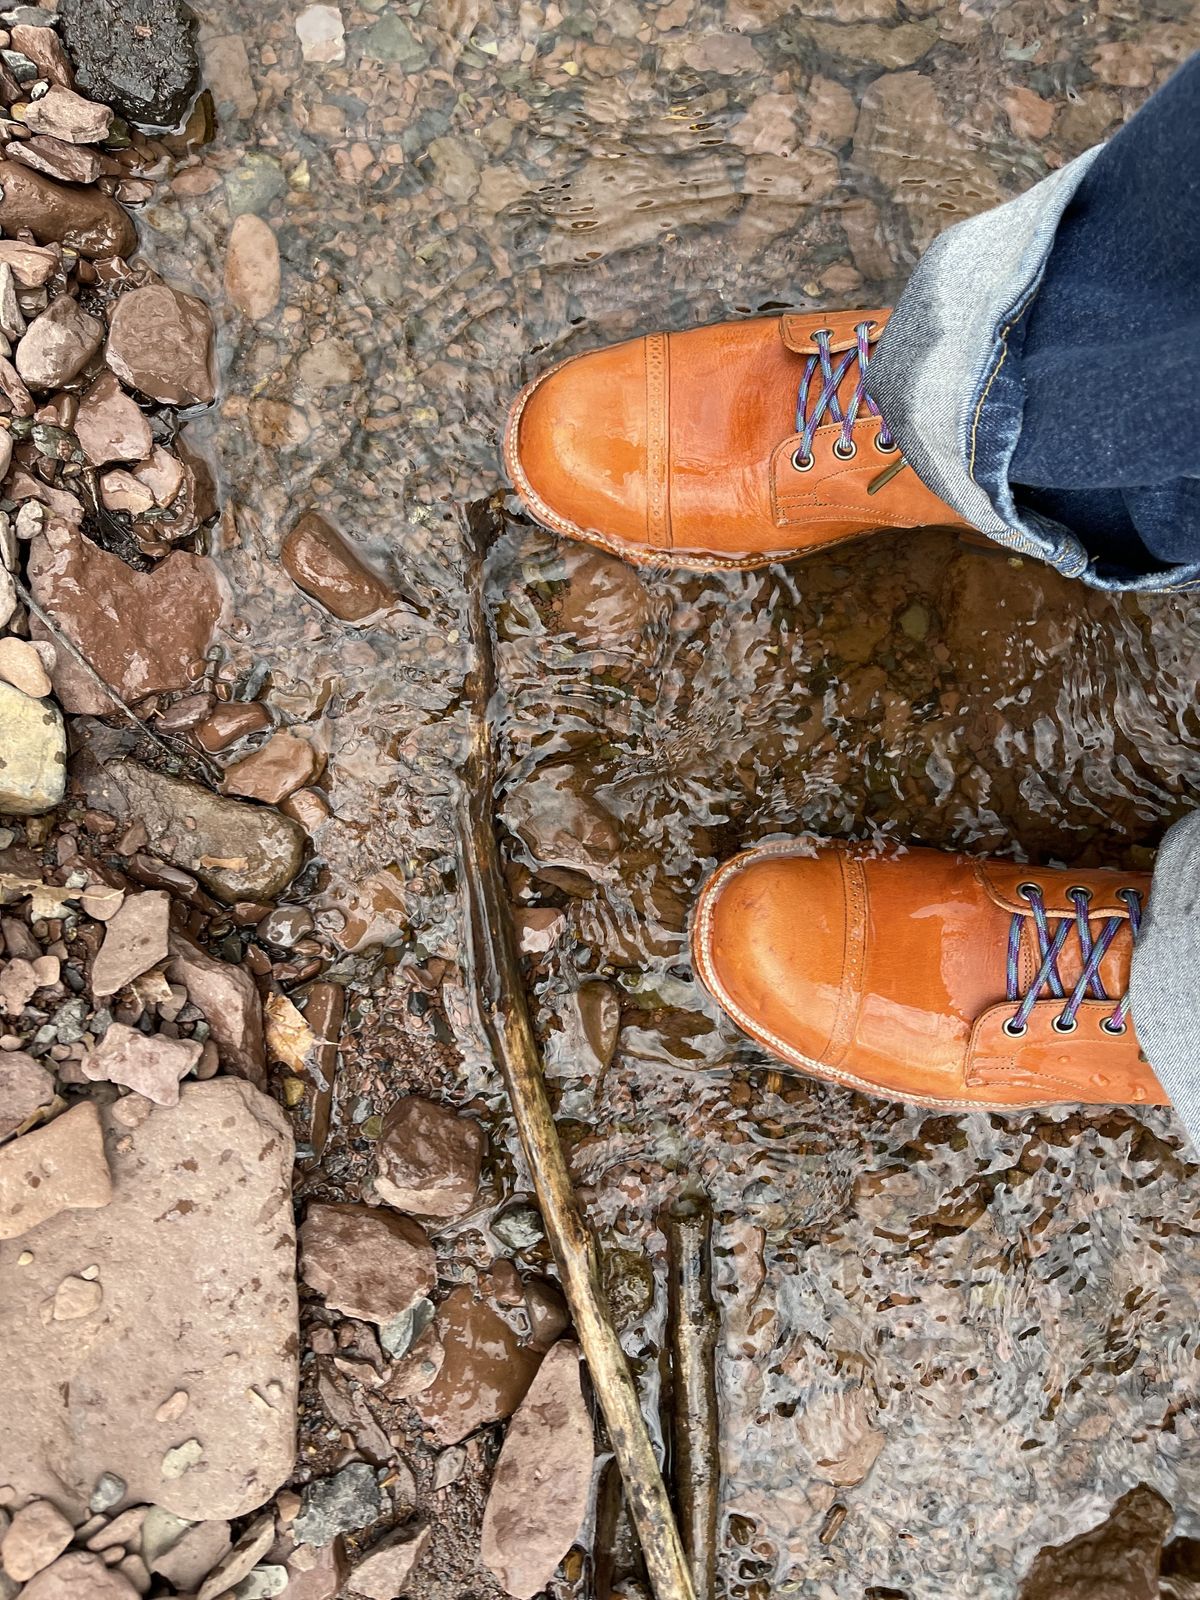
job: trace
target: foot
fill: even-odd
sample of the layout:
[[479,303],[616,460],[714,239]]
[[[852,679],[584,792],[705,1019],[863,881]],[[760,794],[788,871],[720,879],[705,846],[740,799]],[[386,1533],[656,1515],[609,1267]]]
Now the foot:
[[743,1030],[792,1067],[867,1093],[940,1107],[1020,1107],[1055,1103],[1164,1104],[1168,1099],[1138,1048],[1126,1000],[1131,953],[1149,888],[1149,874],[1037,868],[922,849],[875,855],[854,847],[799,842],[750,850],[721,867],[702,890],[692,925],[695,970],[718,1003]]
[[965,528],[963,520],[918,480],[862,386],[871,348],[887,322],[887,311],[849,311],[730,322],[673,334],[655,334],[568,359],[525,387],[510,411],[504,438],[504,462],[519,496],[535,519],[554,532],[587,542],[639,563],[703,569],[756,567],[794,558],[881,529],[936,525]]

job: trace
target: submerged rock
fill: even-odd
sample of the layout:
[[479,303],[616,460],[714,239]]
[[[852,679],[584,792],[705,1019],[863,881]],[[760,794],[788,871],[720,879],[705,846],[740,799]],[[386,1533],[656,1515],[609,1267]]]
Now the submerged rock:
[[228,242],[225,266],[225,285],[227,294],[240,311],[251,320],[260,320],[270,315],[277,305],[281,287],[280,254],[274,231],[269,224],[253,213],[247,212],[235,218]]
[[213,322],[207,306],[199,299],[161,284],[135,289],[121,296],[111,317],[106,355],[107,364],[122,381],[158,403],[184,407],[211,403],[216,394]]
[[124,821],[142,820],[153,852],[195,876],[222,901],[272,901],[295,876],[302,866],[307,836],[297,823],[271,810],[219,796],[188,780],[170,777],[125,759],[109,763],[90,785],[93,803]]
[[326,1298],[326,1304],[350,1316],[381,1324],[391,1322],[434,1288],[437,1278],[435,1254],[422,1227],[409,1219],[365,1206],[323,1203],[310,1205],[300,1232],[302,1278]]
[[174,126],[182,119],[197,82],[199,66],[196,45],[194,16],[183,0],[60,0],[59,16],[80,89],[109,105],[129,121],[152,126]]
[[284,539],[281,550],[282,565],[298,587],[343,621],[357,622],[395,603],[397,596],[386,582],[363,563],[337,530],[317,511],[309,511],[302,516]]
[[386,1114],[376,1146],[375,1195],[395,1210],[438,1219],[462,1217],[476,1201],[486,1140],[482,1128],[472,1119],[459,1116],[452,1109],[413,1095],[396,1102]]
[[4,729],[0,747],[0,812],[16,815],[37,815],[55,808],[63,799],[66,783],[66,733],[62,715],[53,701],[28,695],[7,682],[0,682],[0,728]]
[[546,1587],[581,1529],[587,1512],[595,1451],[591,1419],[580,1388],[580,1349],[572,1342],[562,1342],[553,1347],[512,1419],[493,1477],[481,1533],[482,1560],[513,1600],[531,1600]]
[[1158,1600],[1160,1589],[1159,1576],[1163,1545],[1174,1523],[1174,1513],[1168,1501],[1146,1484],[1140,1484],[1117,1500],[1109,1516],[1098,1526],[1064,1544],[1043,1549],[1034,1560],[1019,1592],[1019,1600]]
[[[12,1240],[64,1212],[107,1207],[112,1197],[112,1181],[103,1145],[99,1114],[94,1103],[84,1102],[63,1113],[46,1126],[33,1130],[0,1148],[0,1240]],[[17,1298],[17,1285],[10,1277],[8,1295]],[[0,1304],[0,1324],[4,1318],[4,1307]],[[6,1252],[0,1249],[0,1263]]]
[[[21,1497],[50,1494],[68,1515],[83,1517],[96,1480],[107,1470],[125,1479],[131,1504],[154,1504],[189,1520],[241,1516],[265,1502],[292,1469],[296,1414],[298,1334],[291,1199],[292,1137],[287,1121],[275,1103],[238,1078],[186,1084],[177,1107],[163,1108],[135,1096],[119,1100],[104,1113],[104,1149],[112,1169],[112,1201],[102,1210],[64,1212],[41,1224],[29,1264],[16,1268],[20,1242],[0,1246],[0,1276],[7,1287],[0,1308],[0,1412],[6,1420],[0,1447],[0,1477]],[[44,1318],[62,1283],[84,1265],[93,1267],[103,1303],[90,1316],[65,1323]],[[98,1119],[90,1103],[0,1151],[0,1159],[82,1113]]]
[[8,236],[28,230],[39,245],[58,243],[73,247],[86,257],[129,256],[137,246],[136,226],[121,206],[99,190],[62,184],[10,159],[0,161],[0,226]]

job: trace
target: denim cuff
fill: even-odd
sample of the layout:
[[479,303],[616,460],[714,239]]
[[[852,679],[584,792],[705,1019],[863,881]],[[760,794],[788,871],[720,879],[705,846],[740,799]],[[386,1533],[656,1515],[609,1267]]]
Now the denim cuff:
[[865,385],[920,479],[977,529],[1014,552],[1039,558],[1067,575],[1094,581],[1085,547],[1069,529],[1014,506],[1007,471],[1020,433],[1023,390],[1017,374],[1022,317],[1038,290],[1061,217],[1102,146],[1096,146],[1012,201],[952,227],[934,241],[920,261],[871,357]]

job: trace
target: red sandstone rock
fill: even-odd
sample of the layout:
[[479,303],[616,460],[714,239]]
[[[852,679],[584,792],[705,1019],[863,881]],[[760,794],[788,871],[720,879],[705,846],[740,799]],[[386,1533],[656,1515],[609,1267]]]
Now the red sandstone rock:
[[103,998],[116,993],[127,984],[167,957],[170,899],[165,891],[155,890],[128,896],[106,926],[104,941],[93,962],[90,975],[92,991],[97,998]]
[[112,1196],[112,1182],[104,1150],[99,1116],[95,1104],[85,1101],[63,1113],[46,1126],[30,1131],[0,1148],[0,1240],[14,1239],[67,1210],[93,1209],[107,1206]]
[[131,255],[137,244],[136,228],[127,213],[112,199],[97,189],[60,184],[14,161],[0,160],[0,228],[10,237],[28,229],[38,244],[60,243],[74,247],[87,258]]
[[112,315],[105,360],[124,383],[159,403],[185,407],[211,403],[217,393],[212,318],[203,301],[161,284],[131,290],[120,298]]
[[300,1231],[301,1274],[305,1282],[324,1296],[327,1304],[347,1315],[382,1324],[389,1322],[407,1310],[417,1298],[428,1295],[436,1283],[436,1259],[423,1229],[413,1221],[377,1209],[350,1204],[312,1204]]
[[320,758],[310,743],[285,730],[278,731],[259,749],[228,767],[225,772],[224,787],[227,793],[277,804],[298,789],[310,783],[320,771]]
[[486,1141],[482,1128],[472,1119],[459,1116],[450,1108],[412,1095],[396,1102],[385,1115],[376,1148],[375,1195],[396,1210],[424,1217],[447,1219],[462,1216],[475,1203]]
[[338,532],[318,512],[310,511],[301,517],[283,541],[281,559],[285,569],[298,587],[341,620],[356,622],[394,603],[397,597],[392,589],[363,563]]
[[440,1371],[419,1401],[422,1417],[442,1445],[455,1444],[480,1427],[508,1417],[522,1401],[542,1360],[541,1355],[520,1341],[511,1328],[485,1302],[475,1300],[470,1287],[455,1289],[440,1307],[434,1323],[445,1349]]

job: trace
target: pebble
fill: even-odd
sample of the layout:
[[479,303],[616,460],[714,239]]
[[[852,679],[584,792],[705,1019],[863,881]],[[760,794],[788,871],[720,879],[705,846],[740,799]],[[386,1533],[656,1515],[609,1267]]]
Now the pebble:
[[25,115],[26,126],[35,134],[42,134],[73,144],[93,144],[103,142],[109,135],[113,118],[111,107],[86,99],[72,90],[53,85],[43,96],[28,103]]
[[85,455],[93,465],[104,465],[114,461],[141,461],[149,455],[153,442],[149,421],[134,400],[126,394],[112,372],[103,372],[82,396],[73,428]]
[[173,865],[194,874],[213,895],[229,904],[247,900],[273,902],[299,870],[304,856],[306,837],[299,825],[278,813],[214,794],[195,783],[163,774],[127,760],[110,762],[90,792],[93,805],[124,821],[141,820],[151,849]]
[[57,270],[61,256],[60,251],[12,239],[0,240],[0,263],[10,266],[17,281],[27,288],[39,288],[46,284]]
[[358,1531],[378,1520],[383,1510],[382,1496],[374,1472],[364,1463],[351,1463],[335,1475],[315,1481],[303,1490],[303,1508],[293,1524],[293,1537],[298,1545],[328,1546],[340,1534]]
[[107,1206],[112,1197],[112,1182],[104,1149],[99,1114],[93,1102],[83,1102],[66,1111],[45,1126],[22,1135],[0,1149],[0,1240],[18,1237],[66,1210],[91,1209]]
[[429,1295],[437,1281],[436,1257],[424,1231],[416,1222],[378,1209],[347,1203],[317,1203],[310,1205],[300,1232],[300,1273],[305,1283],[324,1296],[327,1305],[349,1316],[384,1325],[402,1314],[420,1297]]
[[84,256],[91,259],[131,255],[137,244],[136,230],[131,218],[118,203],[97,189],[62,184],[9,159],[0,161],[0,226],[10,238],[27,229],[39,245],[62,244],[75,248]]
[[[129,1507],[86,1540],[87,1548],[97,1552],[117,1546],[131,1547],[139,1543],[148,1508],[144,1506]],[[118,1475],[103,1473],[89,1501],[89,1509],[95,1513],[111,1510],[125,1495],[128,1486]]]
[[595,1452],[592,1423],[580,1384],[580,1349],[566,1340],[549,1351],[526,1396],[512,1418],[493,1476],[481,1534],[481,1559],[513,1600],[531,1600],[546,1587],[583,1526],[588,1509]]
[[287,1560],[288,1579],[287,1600],[335,1600],[341,1593],[348,1578],[349,1564],[343,1537],[339,1536],[319,1548],[313,1545],[300,1545]]
[[36,1576],[21,1593],[21,1600],[137,1600],[138,1591],[123,1573],[105,1564],[101,1556],[85,1551],[70,1551],[60,1557]]
[[152,285],[127,292],[118,302],[111,319],[105,359],[114,374],[133,389],[162,404],[187,407],[212,403],[216,395],[213,324],[208,308],[200,299],[164,285]]
[[97,999],[113,995],[135,978],[168,957],[170,898],[162,889],[127,896],[120,908],[105,926],[104,941],[93,962],[90,977],[92,990]]
[[421,1418],[441,1445],[455,1444],[479,1428],[508,1417],[524,1397],[543,1357],[520,1341],[509,1325],[484,1302],[475,1300],[472,1290],[466,1286],[454,1290],[439,1308],[434,1327],[444,1346],[443,1364],[420,1400]]
[[28,642],[11,635],[0,636],[0,679],[18,689],[24,694],[34,699],[43,698],[51,692],[51,682],[37,648]]
[[486,1140],[482,1128],[475,1120],[457,1115],[451,1108],[412,1095],[399,1100],[386,1112],[376,1146],[374,1194],[385,1204],[401,1212],[437,1219],[462,1217],[476,1202]]
[[281,273],[279,249],[275,234],[270,225],[251,211],[235,218],[228,241],[225,264],[225,287],[230,300],[250,320],[258,321],[267,318],[277,305],[281,290]]
[[0,1545],[0,1559],[8,1576],[19,1582],[25,1582],[53,1562],[71,1542],[74,1534],[73,1524],[48,1500],[36,1499],[16,1511]]
[[387,583],[364,564],[332,525],[316,511],[307,511],[296,523],[283,541],[280,558],[285,569],[300,589],[342,621],[359,622],[396,602],[396,595]]
[[104,1297],[102,1285],[94,1280],[69,1275],[57,1286],[50,1311],[50,1320],[57,1322],[71,1322],[81,1320],[99,1309]]
[[74,87],[74,76],[69,58],[54,27],[19,22],[11,28],[11,46],[34,62],[39,70],[39,76],[60,87],[70,89]]
[[0,682],[0,726],[4,732],[4,747],[0,762],[0,812],[24,816],[38,815],[54,809],[62,800],[66,786],[66,730],[60,710],[52,701],[26,694],[9,682]]
[[0,1052],[0,1139],[8,1138],[41,1109],[51,1104],[55,1094],[55,1078],[30,1055],[20,1050]]
[[263,730],[271,725],[271,716],[266,707],[258,702],[241,703],[232,702],[217,705],[210,714],[196,725],[195,736],[201,747],[210,753],[218,753],[246,735]]
[[9,157],[53,179],[67,183],[88,184],[95,182],[101,174],[103,165],[99,153],[88,146],[68,143],[53,137],[40,136],[24,142],[12,141],[8,147]]
[[[273,1496],[293,1468],[298,1370],[291,1180],[294,1140],[278,1105],[237,1077],[186,1084],[178,1106],[167,1109],[142,1101],[148,1114],[122,1126],[114,1113],[138,1097],[127,1096],[104,1113],[112,1171],[111,1206],[104,1212],[68,1211],[41,1225],[31,1266],[6,1276],[5,1364],[0,1370],[0,1413],[5,1417],[6,1453],[19,1495],[53,1493],[66,1512],[82,1514],[90,1485],[106,1470],[126,1480],[130,1504],[157,1505],[187,1520],[241,1517]],[[47,1338],[37,1310],[67,1277],[92,1264],[103,1287],[103,1338]],[[158,1398],[182,1387],[188,1390],[190,1407],[179,1423],[154,1419]],[[46,1131],[86,1112],[99,1139],[97,1107],[89,1102],[66,1113]],[[60,1439],[71,1440],[71,1474],[63,1483]],[[38,1132],[0,1149],[0,1164],[24,1143],[45,1136]],[[179,1337],[179,1316],[186,1318],[187,1337]],[[87,1395],[103,1396],[102,1403],[83,1405]]]
[[301,46],[302,57],[307,62],[320,64],[341,62],[346,59],[344,27],[340,11],[336,5],[314,4],[304,9],[296,18],[295,31]]
[[248,970],[213,957],[182,936],[174,933],[170,941],[171,959],[165,971],[169,982],[183,986],[190,1003],[199,1010],[207,1022],[225,1068],[260,1087],[265,1083],[265,1047],[262,1005],[257,988]]
[[148,1035],[115,1021],[108,1029],[99,1045],[84,1058],[81,1064],[82,1073],[89,1081],[115,1083],[131,1089],[160,1105],[171,1106],[178,1104],[181,1080],[196,1069],[204,1046],[200,1042],[172,1039],[164,1035]]
[[403,1593],[412,1575],[431,1543],[433,1530],[425,1521],[405,1525],[387,1534],[370,1549],[350,1573],[349,1588],[370,1600],[391,1600]]
[[59,388],[71,382],[99,349],[104,339],[104,323],[83,310],[73,296],[65,294],[54,300],[46,310],[32,321],[17,347],[15,361],[18,372],[29,386],[36,389]]
[[277,804],[296,790],[309,784],[320,773],[321,761],[311,743],[285,730],[279,730],[256,751],[225,768],[224,787],[227,793]]
[[293,819],[311,836],[316,833],[332,814],[327,797],[318,789],[305,787],[296,791],[279,804],[283,814]]

